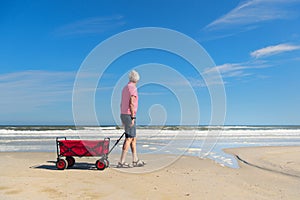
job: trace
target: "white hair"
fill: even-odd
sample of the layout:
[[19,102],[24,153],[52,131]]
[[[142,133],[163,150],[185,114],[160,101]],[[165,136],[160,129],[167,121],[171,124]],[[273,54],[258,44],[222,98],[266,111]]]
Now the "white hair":
[[135,82],[135,83],[139,81],[140,77],[138,73],[139,72],[137,72],[134,70],[130,71],[130,73],[128,75],[129,79],[131,82]]

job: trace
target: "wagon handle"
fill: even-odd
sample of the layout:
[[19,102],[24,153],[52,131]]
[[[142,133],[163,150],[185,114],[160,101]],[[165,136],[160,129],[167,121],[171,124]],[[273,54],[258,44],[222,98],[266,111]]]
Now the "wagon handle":
[[57,153],[57,159],[59,159],[60,152],[59,151],[59,139],[65,139],[66,141],[66,137],[56,137],[56,141]]
[[112,148],[110,150],[107,155],[109,155],[111,152],[119,142],[125,134],[125,131],[116,142]]
[[66,137],[56,137],[56,141],[58,141],[60,139],[65,139],[66,141]]

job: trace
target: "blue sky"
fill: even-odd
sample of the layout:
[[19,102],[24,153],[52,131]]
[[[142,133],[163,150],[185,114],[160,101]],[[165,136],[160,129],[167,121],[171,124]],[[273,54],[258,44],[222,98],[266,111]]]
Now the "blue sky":
[[[198,41],[215,62],[216,66],[209,70],[217,70],[221,73],[226,93],[226,113],[225,124],[238,125],[300,125],[300,77],[300,0],[253,0],[243,1],[233,0],[185,1],[181,0],[125,1],[25,1],[0,1],[0,94],[0,124],[73,124],[72,103],[72,92],[76,74],[87,55],[100,43],[110,37],[123,31],[144,27],[162,27],[180,32]],[[170,53],[154,50],[137,51],[119,58],[108,68],[100,81],[95,100],[98,119],[101,125],[118,123],[113,117],[111,106],[112,89],[121,77],[129,70],[143,64],[152,63],[160,63],[174,68],[190,81],[200,103],[201,124],[209,124],[211,113],[210,97],[206,87],[201,82],[201,76],[185,61]],[[180,112],[178,101],[168,89],[157,85],[148,85],[140,88],[140,106],[138,116],[140,124],[178,124],[180,120]]]

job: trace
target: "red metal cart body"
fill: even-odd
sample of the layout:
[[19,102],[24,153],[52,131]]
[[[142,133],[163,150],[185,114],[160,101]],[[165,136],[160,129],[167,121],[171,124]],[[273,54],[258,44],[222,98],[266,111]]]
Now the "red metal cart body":
[[72,167],[75,163],[75,161],[74,157],[86,157],[91,156],[96,157],[100,157],[100,159],[96,161],[96,168],[100,170],[104,170],[105,168],[109,166],[108,157],[109,152],[110,154],[109,147],[110,139],[108,138],[103,139],[105,140],[67,140],[66,137],[59,138],[60,137],[56,138],[57,152],[57,158],[56,167],[61,170]]

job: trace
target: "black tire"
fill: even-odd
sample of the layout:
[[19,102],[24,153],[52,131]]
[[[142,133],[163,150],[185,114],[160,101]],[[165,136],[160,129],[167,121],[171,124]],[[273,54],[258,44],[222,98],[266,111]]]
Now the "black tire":
[[68,168],[72,167],[73,165],[74,167],[75,161],[74,157],[70,156],[69,156],[65,158],[67,159],[66,160],[68,164]]
[[66,169],[68,165],[69,164],[65,161],[67,160],[62,159],[58,159],[58,162],[57,160],[56,165],[57,169],[62,170]]
[[99,170],[104,170],[106,167],[106,163],[102,160],[97,160],[95,166],[96,164],[96,168]]

